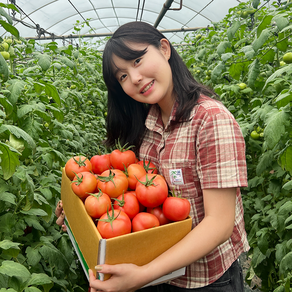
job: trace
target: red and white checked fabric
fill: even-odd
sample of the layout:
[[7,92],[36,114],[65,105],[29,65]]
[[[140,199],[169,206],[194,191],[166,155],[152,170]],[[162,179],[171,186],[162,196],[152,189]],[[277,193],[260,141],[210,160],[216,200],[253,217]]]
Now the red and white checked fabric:
[[206,256],[187,267],[185,275],[170,282],[174,285],[185,288],[196,288],[203,287],[217,280],[231,265],[243,251],[247,251],[249,247],[244,226],[243,210],[240,187],[247,186],[247,177],[245,153],[245,142],[240,127],[230,112],[218,101],[205,96],[201,96],[192,111],[188,121],[180,123],[173,123],[176,107],[176,103],[168,123],[164,129],[158,105],[152,105],[145,124],[147,128],[146,134],[140,149],[139,158],[149,160],[157,166],[159,173],[165,177],[170,190],[174,189],[190,201],[191,205],[190,215],[193,220],[193,228],[204,218],[203,195],[202,190],[210,188],[226,188],[237,187],[236,210],[236,218],[232,236]]

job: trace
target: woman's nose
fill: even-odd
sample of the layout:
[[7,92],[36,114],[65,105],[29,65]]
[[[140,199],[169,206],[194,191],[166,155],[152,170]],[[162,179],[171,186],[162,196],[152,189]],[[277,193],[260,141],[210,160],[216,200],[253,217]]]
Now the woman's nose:
[[140,73],[136,71],[137,72],[132,72],[131,75],[131,79],[133,84],[138,84],[142,81],[142,77]]

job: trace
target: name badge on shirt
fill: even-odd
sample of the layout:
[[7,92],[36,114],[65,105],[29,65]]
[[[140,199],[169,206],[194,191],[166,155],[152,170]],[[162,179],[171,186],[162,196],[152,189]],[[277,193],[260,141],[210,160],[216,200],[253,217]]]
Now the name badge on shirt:
[[182,170],[180,169],[173,169],[169,170],[169,173],[171,184],[178,185],[183,185],[184,183],[182,172]]

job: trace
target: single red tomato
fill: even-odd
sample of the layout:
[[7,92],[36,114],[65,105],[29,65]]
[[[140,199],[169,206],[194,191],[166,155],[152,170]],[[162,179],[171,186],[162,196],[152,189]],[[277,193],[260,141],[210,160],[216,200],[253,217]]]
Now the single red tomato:
[[164,225],[169,223],[172,221],[165,217],[165,216],[161,207],[162,206],[157,206],[159,207],[151,208],[147,208],[147,212],[152,214],[156,216],[158,219],[160,223],[160,225]]
[[92,165],[92,171],[96,174],[100,174],[106,170],[110,169],[111,168],[110,159],[110,154],[105,154],[103,155],[94,155],[90,160],[90,161]]
[[146,207],[151,207],[153,208],[163,204],[168,195],[168,188],[167,184],[165,180],[161,175],[155,174],[146,174],[146,175],[140,178],[136,185],[136,195],[140,203]]
[[129,188],[129,189],[134,190],[135,190],[137,182],[142,176],[146,175],[146,170],[141,165],[134,163],[135,164],[131,164],[127,167],[125,172],[128,178]]
[[86,172],[80,172],[76,175],[71,183],[71,187],[74,193],[83,200],[85,200],[89,195],[89,193],[91,193],[95,192],[97,183],[97,179],[96,179],[95,175],[90,172],[84,171]]
[[91,194],[86,198],[84,204],[87,212],[93,219],[99,218],[109,210],[111,210],[111,201],[110,197],[106,194],[100,191],[97,193]]
[[156,174],[158,173],[158,171],[156,167],[151,161],[144,160],[142,161],[138,161],[137,164],[142,165],[147,173]]
[[118,169],[110,169],[105,171],[99,176],[98,177],[98,183],[97,185],[99,189],[103,192],[107,194],[112,198],[116,198],[120,195],[128,190],[128,179],[124,172]]
[[132,231],[134,232],[143,230],[155,227],[160,226],[159,220],[158,219],[155,215],[145,212],[140,212],[142,213],[138,213],[132,220]]
[[74,156],[67,161],[65,165],[65,172],[68,178],[72,181],[76,174],[80,172],[88,171],[89,173],[92,169],[92,166],[90,160],[84,156]]
[[179,221],[183,220],[187,218],[190,212],[190,203],[186,198],[176,197],[169,197],[164,201],[163,206],[163,212],[166,218],[167,218],[172,221]]
[[130,233],[132,228],[130,219],[126,213],[120,210],[117,210],[113,209],[100,217],[97,224],[97,228],[101,236],[106,239],[126,234]]
[[111,152],[110,157],[110,161],[113,168],[122,170],[122,171],[126,168],[131,164],[136,162],[136,156],[134,152],[128,148],[127,149],[119,147],[121,148],[117,149],[116,149]]
[[[141,204],[137,198],[139,205],[139,212],[142,212],[146,210],[146,207]],[[137,197],[136,194],[136,192],[134,191],[129,191],[126,193],[131,193]]]
[[131,219],[133,219],[139,212],[140,208],[138,200],[134,194],[130,192],[127,192],[114,199],[114,203],[113,205],[114,209],[121,210],[125,212],[129,217]]

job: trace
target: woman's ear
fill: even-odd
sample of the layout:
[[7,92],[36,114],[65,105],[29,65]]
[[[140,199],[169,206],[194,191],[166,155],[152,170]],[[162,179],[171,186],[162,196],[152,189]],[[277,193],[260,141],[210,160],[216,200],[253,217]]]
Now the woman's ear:
[[171,50],[169,42],[167,39],[164,38],[160,40],[161,47],[160,48],[161,51],[164,56],[167,60],[169,60],[171,55]]

